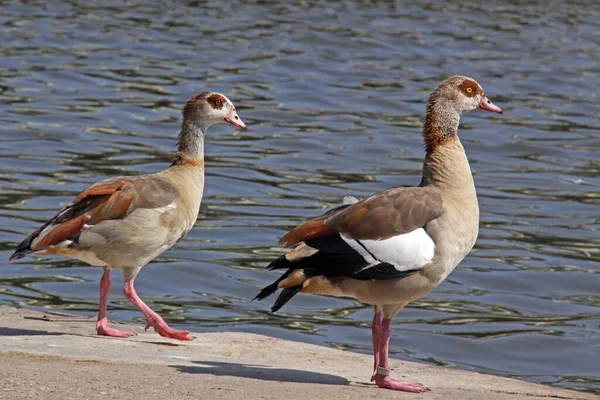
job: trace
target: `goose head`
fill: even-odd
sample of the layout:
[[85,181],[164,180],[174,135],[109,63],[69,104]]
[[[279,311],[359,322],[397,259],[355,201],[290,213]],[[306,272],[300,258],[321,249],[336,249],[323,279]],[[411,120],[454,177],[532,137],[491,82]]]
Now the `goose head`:
[[502,114],[502,109],[494,104],[488,99],[479,83],[473,79],[465,76],[452,76],[439,84],[431,95],[431,99],[436,103],[444,103],[444,106],[460,114],[474,110],[479,109]]
[[190,122],[200,127],[204,133],[209,126],[221,123],[228,123],[240,129],[245,129],[246,125],[237,114],[236,109],[232,102],[225,96],[219,93],[213,92],[204,92],[189,98],[183,109],[183,117],[184,121]]

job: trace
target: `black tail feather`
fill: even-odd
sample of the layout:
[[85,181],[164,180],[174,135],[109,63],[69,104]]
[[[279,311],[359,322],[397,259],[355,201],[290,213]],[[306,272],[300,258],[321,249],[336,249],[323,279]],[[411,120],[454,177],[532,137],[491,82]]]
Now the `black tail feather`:
[[23,249],[17,248],[15,252],[9,257],[9,261],[12,261],[13,259],[17,259],[17,260],[22,258],[33,252],[29,247]]
[[56,217],[47,222],[35,231],[33,232],[18,245],[15,250],[13,254],[9,257],[9,261],[12,261],[14,259],[20,259],[35,251],[30,248],[32,243],[38,236],[42,230],[48,226]]
[[32,242],[35,238],[39,232],[39,230],[29,236],[18,245],[15,250],[13,254],[9,257],[9,261],[12,261],[14,259],[21,259],[34,251],[30,247]]
[[273,305],[271,309],[272,313],[277,311],[302,289],[301,285],[293,287],[285,288],[280,294]]
[[[278,284],[290,275],[293,270],[290,269],[283,274],[273,283],[264,288],[257,294],[253,300],[262,300],[269,296],[278,290]],[[270,264],[267,268],[268,268],[279,260],[276,260]]]
[[[358,259],[361,269],[366,262],[362,257],[354,252],[349,254],[345,253],[338,254],[319,251],[314,254],[305,258],[293,261],[288,260],[284,255],[280,257],[269,264],[266,269],[270,270],[281,269],[288,269],[275,282],[270,285],[263,288],[253,300],[262,300],[279,290],[278,284],[288,277],[294,271],[302,268],[307,276],[328,275],[331,270],[334,276],[343,275],[344,266],[355,264]],[[302,289],[301,285],[292,287],[284,288],[276,300],[271,309],[274,312],[278,310]]]
[[[296,268],[297,263],[294,263],[286,259],[284,255],[269,264],[266,268],[270,270],[287,268],[288,270],[284,273],[273,283],[262,289],[253,300],[262,300],[269,296],[278,290],[279,283],[288,277]],[[303,288],[301,286],[294,287],[286,288],[279,295],[271,309],[274,312],[278,310]]]
[[291,267],[292,262],[288,260],[285,256],[282,256],[277,259],[271,262],[265,269],[270,270],[280,269],[291,268],[292,266]]
[[277,280],[277,281],[267,286],[260,291],[252,300],[252,301],[257,300],[262,300],[266,298],[278,290],[278,286],[279,280]]

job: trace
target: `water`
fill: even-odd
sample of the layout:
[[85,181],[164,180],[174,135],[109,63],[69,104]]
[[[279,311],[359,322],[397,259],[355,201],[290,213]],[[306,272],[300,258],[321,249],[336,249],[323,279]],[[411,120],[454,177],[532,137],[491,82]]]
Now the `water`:
[[[86,186],[105,177],[156,172],[168,165],[184,100],[203,90],[221,91],[233,100],[249,129],[243,132],[219,125],[209,132],[205,199],[196,228],[181,243],[146,267],[135,282],[140,295],[173,325],[197,331],[247,331],[367,353],[371,353],[370,322],[373,310],[352,300],[300,295],[275,315],[268,312],[269,303],[248,301],[278,274],[262,270],[268,261],[283,253],[275,243],[289,228],[341,201],[345,194],[361,196],[396,185],[418,185],[423,154],[420,131],[427,95],[438,82],[455,73],[476,78],[505,115],[477,112],[463,117],[460,133],[472,165],[480,199],[481,233],[475,249],[434,293],[406,308],[394,321],[391,350],[396,358],[456,367],[600,393],[600,300],[599,203],[600,98],[597,86],[600,64],[600,5],[596,3],[528,2],[447,2],[443,6],[433,2],[415,6],[391,2],[303,2],[299,5],[264,2],[172,2],[163,6],[126,2],[4,2],[0,16],[0,186],[0,251],[0,304],[95,315],[101,270],[68,259],[33,257],[8,265],[8,257],[15,245]],[[141,316],[124,298],[117,273],[110,303],[111,319],[142,322]]]

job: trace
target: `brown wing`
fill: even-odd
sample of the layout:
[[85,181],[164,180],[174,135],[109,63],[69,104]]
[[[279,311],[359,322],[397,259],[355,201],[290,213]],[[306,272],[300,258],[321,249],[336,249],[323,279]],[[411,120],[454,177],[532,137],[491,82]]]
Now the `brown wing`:
[[374,240],[386,239],[396,235],[407,233],[424,226],[429,222],[439,217],[442,212],[442,200],[440,195],[432,189],[419,187],[409,187],[405,188],[392,188],[368,197],[333,214],[329,212],[325,214],[299,226],[285,235],[279,242],[282,245],[290,246],[315,237],[326,236],[336,233],[342,233],[348,237],[359,240],[369,239]]
[[42,250],[47,247],[73,238],[79,234],[85,225],[94,225],[104,220],[125,218],[133,209],[144,207],[161,207],[171,202],[175,196],[173,188],[164,181],[147,177],[119,177],[98,182],[84,191],[75,198],[73,202],[65,207],[56,215],[34,232],[21,243],[17,247],[11,258],[21,258],[29,253]]

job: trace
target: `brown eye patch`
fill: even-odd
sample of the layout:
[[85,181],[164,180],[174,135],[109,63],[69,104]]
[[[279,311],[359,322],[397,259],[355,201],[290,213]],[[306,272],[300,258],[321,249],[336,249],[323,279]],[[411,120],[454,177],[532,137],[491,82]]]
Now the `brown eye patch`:
[[477,95],[482,93],[481,89],[477,83],[469,79],[468,79],[464,81],[459,85],[459,88],[462,92],[464,94],[468,97],[473,97]]
[[217,94],[213,94],[206,99],[213,109],[222,109],[222,108],[226,101],[221,95]]

